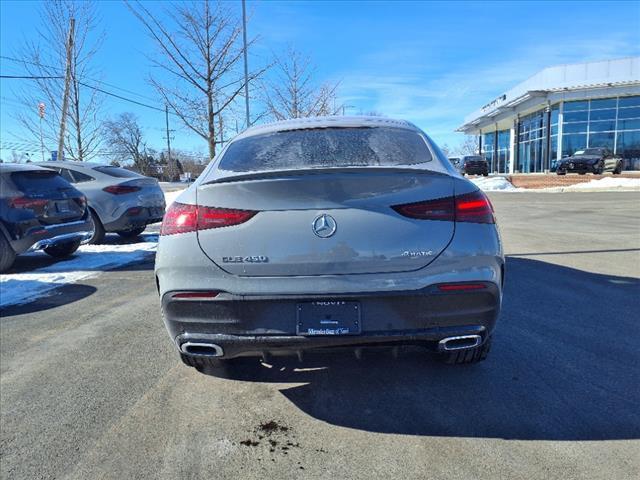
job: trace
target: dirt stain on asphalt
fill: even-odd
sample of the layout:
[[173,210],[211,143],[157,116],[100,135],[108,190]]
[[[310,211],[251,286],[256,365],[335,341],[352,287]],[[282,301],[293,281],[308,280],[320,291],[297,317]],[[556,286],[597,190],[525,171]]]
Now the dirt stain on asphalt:
[[[261,441],[266,439],[270,453],[274,454],[278,452],[282,455],[288,455],[291,450],[295,448],[301,448],[299,442],[295,441],[295,438],[290,438],[293,434],[291,428],[274,420],[271,420],[266,422],[260,423],[253,433],[257,437],[247,439],[240,442],[241,445],[249,447],[256,447],[261,445]],[[299,465],[300,470],[305,468],[301,465]],[[270,459],[275,462],[275,457]]]

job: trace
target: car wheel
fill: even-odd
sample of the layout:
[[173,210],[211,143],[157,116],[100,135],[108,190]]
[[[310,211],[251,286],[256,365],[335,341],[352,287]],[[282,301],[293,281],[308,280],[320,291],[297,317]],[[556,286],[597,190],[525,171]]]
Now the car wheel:
[[99,244],[103,242],[105,237],[105,232],[104,227],[97,214],[93,209],[89,209],[90,214],[92,222],[94,226],[94,231],[93,236],[89,239],[88,244]]
[[615,174],[621,174],[622,170],[622,166],[619,162],[615,168],[612,173]]
[[583,172],[578,172],[580,176],[581,175],[586,175],[586,171],[581,171]]
[[601,165],[600,166],[594,169],[593,174],[596,175],[602,175],[604,172],[604,167],[605,166]]
[[140,227],[130,230],[122,231],[118,231],[117,233],[120,237],[125,238],[132,238],[136,237],[142,233],[146,228],[146,226],[142,226],[144,227]]
[[15,260],[16,255],[8,240],[6,238],[3,232],[0,231],[0,272],[5,272],[11,268]]
[[67,242],[47,247],[44,250],[47,254],[55,258],[63,258],[69,256],[75,252],[79,248],[80,244],[80,240],[74,240],[76,241]]
[[482,174],[484,175],[482,176],[486,176],[485,177],[489,175],[488,172],[486,172]]
[[490,335],[482,345],[473,348],[441,353],[440,358],[444,363],[452,365],[457,364],[470,364],[477,363],[486,359],[491,347],[492,338]]

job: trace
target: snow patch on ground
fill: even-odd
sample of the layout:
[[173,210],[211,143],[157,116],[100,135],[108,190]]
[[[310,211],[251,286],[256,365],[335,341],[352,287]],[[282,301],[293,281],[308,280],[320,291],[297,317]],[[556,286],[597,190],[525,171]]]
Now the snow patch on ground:
[[[45,295],[52,290],[62,285],[72,283],[95,276],[108,269],[133,263],[140,261],[156,250],[157,244],[157,234],[149,234],[139,237],[143,240],[135,243],[92,245],[82,245],[73,256],[66,260],[62,260],[45,267],[22,273],[12,273],[0,275],[0,307],[15,304],[26,303]],[[49,258],[44,252],[35,252],[18,257],[27,257],[42,256],[44,262]],[[118,237],[108,235],[107,239],[116,242],[121,241]]]
[[570,190],[574,191],[577,190],[614,189],[640,189],[640,178],[604,177],[606,178],[599,179],[564,187],[564,190]]
[[[9,305],[26,303],[50,293],[50,291],[62,285],[73,283],[95,276],[106,270],[138,262],[142,260],[157,249],[158,234],[143,234],[135,243],[126,241],[115,235],[107,235],[107,244],[97,245],[82,245],[70,259],[58,261],[50,265],[25,272],[4,274],[0,275],[0,307],[4,307]],[[20,256],[17,265],[24,264],[24,257],[32,257],[35,264],[41,263],[48,263],[49,257],[43,252],[34,252],[29,254]],[[165,200],[168,207],[184,189],[165,192]]]
[[505,177],[498,176],[478,177],[470,179],[471,182],[478,186],[481,190],[486,191],[514,191],[519,190],[510,183]]

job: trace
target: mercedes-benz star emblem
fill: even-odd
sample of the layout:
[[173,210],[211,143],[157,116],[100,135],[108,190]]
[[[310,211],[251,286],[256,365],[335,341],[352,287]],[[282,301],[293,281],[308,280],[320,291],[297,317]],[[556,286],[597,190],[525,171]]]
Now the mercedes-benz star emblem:
[[327,238],[332,236],[336,232],[337,226],[335,219],[331,216],[326,214],[322,214],[315,219],[312,225],[314,233],[319,237],[323,238]]

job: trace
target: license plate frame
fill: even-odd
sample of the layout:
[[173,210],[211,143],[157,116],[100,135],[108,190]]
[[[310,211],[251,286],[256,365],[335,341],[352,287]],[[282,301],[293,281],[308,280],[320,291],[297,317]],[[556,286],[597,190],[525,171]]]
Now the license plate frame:
[[58,213],[66,214],[72,212],[71,205],[70,205],[68,200],[63,200],[59,201],[55,201],[55,206],[57,214]]
[[302,302],[297,304],[296,327],[296,334],[302,336],[335,336],[358,335],[361,333],[362,323],[361,307],[360,302],[354,301],[330,300],[318,300],[320,301]]

